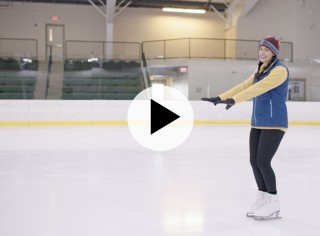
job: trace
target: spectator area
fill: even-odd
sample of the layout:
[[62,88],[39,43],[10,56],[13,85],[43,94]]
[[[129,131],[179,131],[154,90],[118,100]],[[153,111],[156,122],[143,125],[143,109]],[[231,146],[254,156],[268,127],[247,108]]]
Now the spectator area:
[[34,92],[37,75],[38,67],[38,60],[25,59],[19,58],[0,58],[0,99],[34,99]]
[[142,74],[139,62],[133,61],[125,62],[127,61],[115,61],[117,60],[87,62],[89,60],[66,60],[64,66],[64,77],[63,84],[62,99],[99,99],[122,100],[132,100],[144,87]]

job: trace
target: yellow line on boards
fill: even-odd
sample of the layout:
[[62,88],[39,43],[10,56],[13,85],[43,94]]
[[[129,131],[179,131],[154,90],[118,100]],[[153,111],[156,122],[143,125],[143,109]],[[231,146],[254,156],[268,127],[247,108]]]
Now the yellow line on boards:
[[[197,120],[199,121],[194,121],[194,124],[206,125],[211,124],[250,124],[250,121],[248,120]],[[301,125],[314,126],[318,126],[320,125],[320,121],[289,121],[289,126],[292,125]]]
[[219,124],[250,124],[250,121],[246,120],[195,120],[194,123],[196,125],[202,125]]
[[13,122],[7,121],[9,122],[0,122],[0,126],[81,126],[100,125],[127,125],[127,121],[11,121]]
[[303,121],[293,121],[289,122],[289,125],[306,125],[315,126],[319,126],[320,124],[320,122],[316,121],[309,121],[311,122]]
[[[118,121],[114,120],[116,121],[0,121],[0,126],[80,126],[101,125],[126,125],[129,123],[126,121]],[[246,120],[195,120],[193,125],[202,125],[225,124],[232,125],[243,124],[250,124],[250,121]],[[299,125],[314,126],[318,126],[320,125],[320,121],[291,121],[290,120],[289,125]]]

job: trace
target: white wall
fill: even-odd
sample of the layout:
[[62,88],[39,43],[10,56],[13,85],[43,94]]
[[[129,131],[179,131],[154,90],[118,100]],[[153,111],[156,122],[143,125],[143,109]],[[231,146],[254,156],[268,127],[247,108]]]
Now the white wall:
[[[16,101],[10,100],[0,101],[0,126],[9,125],[69,125],[120,124],[126,124],[127,114],[131,101],[50,101],[24,100]],[[209,121],[221,122],[222,121],[229,121],[230,124],[241,121],[248,122],[251,118],[252,102],[243,102],[236,105],[227,111],[225,110],[225,106],[221,105],[214,106],[210,103],[201,101],[192,101],[191,103],[193,110],[196,123],[205,123]],[[317,122],[318,126],[320,123],[320,103],[304,102],[287,102],[290,123],[303,122],[306,124],[309,122]]]
[[[104,17],[91,5],[85,6],[81,5],[26,3],[14,2],[8,7],[0,7],[0,38],[33,38],[38,39],[39,49],[39,58],[43,60],[45,53],[45,24],[60,24],[65,25],[65,40],[105,41],[106,23]],[[191,14],[166,13],[158,9],[128,8],[114,19],[114,41],[129,42],[140,42],[149,40],[170,39],[189,37],[210,38],[225,38],[224,23],[217,17],[216,13],[210,12],[203,15]],[[56,22],[53,22],[51,18],[54,14],[61,18]]]
[[[203,97],[216,96],[225,91],[242,82],[250,76],[257,69],[258,61],[256,60],[153,60],[148,63],[148,65],[153,67],[160,66],[184,66],[188,67],[188,76],[183,81],[179,80],[179,86],[188,86],[188,91],[183,90],[182,92],[191,100],[198,100]],[[282,62],[288,67],[290,79],[305,79],[306,83],[306,101],[320,101],[320,67],[318,63],[305,61],[292,62]]]
[[300,60],[320,58],[320,48],[318,42],[320,38],[320,13],[319,15],[320,4],[320,0],[260,0],[257,3],[248,15],[239,18],[237,28],[237,39],[260,39],[270,35],[276,36],[285,41],[293,42],[294,46],[294,60]]
[[[204,96],[208,96],[208,85],[210,91],[209,96],[216,96],[223,92],[240,83],[246,79],[257,69],[258,61],[252,60],[228,60],[224,61],[218,60],[208,60],[204,61],[194,60],[189,60],[189,76],[188,80],[189,86],[189,99],[193,100],[197,100]],[[306,101],[319,101],[320,83],[320,67],[318,63],[314,62],[303,62],[290,63],[283,63],[289,68],[289,79],[306,79]],[[197,92],[199,87],[201,88],[201,92]]]
[[[233,25],[226,31],[225,24],[214,12],[209,12],[203,15],[165,13],[158,9],[130,8],[124,10],[114,21],[114,41],[134,41],[139,42],[149,40],[167,39],[188,37],[209,38],[229,38],[248,39],[260,39],[269,35],[279,36],[283,41],[290,41],[294,43],[294,58],[298,60],[311,60],[320,57],[320,48],[318,43],[320,36],[320,15],[318,11],[320,7],[320,1],[316,0],[260,0],[248,14],[239,18],[236,29]],[[105,18],[91,6],[58,4],[29,3],[11,2],[9,7],[0,7],[0,38],[35,38],[39,40],[39,50],[40,58],[44,56],[45,48],[45,24],[54,23],[51,19],[52,15],[57,15],[61,18],[55,23],[65,25],[66,35],[65,40],[105,40]]]
[[151,40],[185,38],[225,38],[224,24],[216,14],[212,12],[208,12],[204,15],[200,14],[190,14],[172,13],[164,12],[159,9],[142,9],[128,8],[115,19],[115,32],[114,39],[117,41],[131,41],[138,42]]
[[218,60],[189,60],[189,100],[198,100],[202,97],[207,97],[216,96],[223,92],[240,83],[249,77],[253,73],[256,68],[257,62],[255,61],[244,61],[224,60],[226,61]]
[[103,39],[105,32],[104,26],[105,24],[103,18],[98,16],[96,10],[92,7],[79,6],[77,5],[74,6],[58,4],[44,4],[24,3],[14,2],[10,8],[0,8],[0,38],[29,38],[38,40],[38,51],[40,59],[44,59],[46,47],[45,36],[45,25],[55,23],[50,19],[54,15],[58,15],[61,19],[55,24],[61,24],[65,25],[65,40],[99,40]]

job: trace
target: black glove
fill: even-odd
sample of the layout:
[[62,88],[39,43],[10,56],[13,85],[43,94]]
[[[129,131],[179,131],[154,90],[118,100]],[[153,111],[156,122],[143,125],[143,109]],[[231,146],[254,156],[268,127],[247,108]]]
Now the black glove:
[[234,99],[230,98],[229,99],[223,100],[218,101],[217,103],[220,103],[227,104],[226,108],[227,110],[232,107],[235,103]]
[[220,102],[218,101],[221,101],[220,97],[213,97],[209,98],[201,98],[201,100],[211,102],[215,105],[218,103]]

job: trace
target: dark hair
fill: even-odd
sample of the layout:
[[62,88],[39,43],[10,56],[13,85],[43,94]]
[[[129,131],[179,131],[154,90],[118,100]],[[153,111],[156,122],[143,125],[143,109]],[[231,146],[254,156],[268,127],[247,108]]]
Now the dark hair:
[[260,67],[262,66],[263,62],[259,61],[258,65],[258,69],[256,73],[255,72],[255,77],[258,78],[260,78],[264,72],[265,71],[270,67],[275,60],[276,58],[276,56],[274,55],[271,60],[266,66],[263,71],[260,72]]

